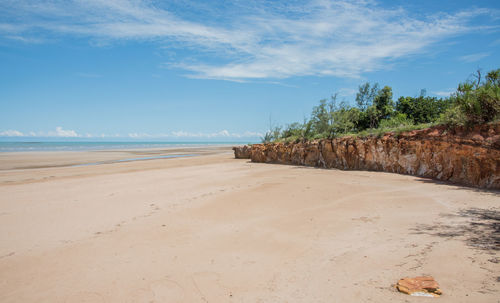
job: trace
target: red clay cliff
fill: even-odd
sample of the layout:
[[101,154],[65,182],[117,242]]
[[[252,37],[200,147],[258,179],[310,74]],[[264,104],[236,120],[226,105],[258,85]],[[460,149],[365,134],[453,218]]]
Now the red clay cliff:
[[246,156],[254,162],[275,163],[311,166],[325,168],[334,168],[346,170],[366,170],[390,172],[413,175],[451,182],[459,184],[483,188],[500,189],[500,123],[477,126],[471,129],[463,127],[452,129],[440,126],[398,134],[387,133],[380,137],[370,136],[362,138],[348,137],[293,143],[254,144]]

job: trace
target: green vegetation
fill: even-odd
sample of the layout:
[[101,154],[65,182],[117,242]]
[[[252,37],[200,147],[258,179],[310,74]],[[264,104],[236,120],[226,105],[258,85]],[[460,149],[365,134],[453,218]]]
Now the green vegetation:
[[310,118],[301,123],[296,122],[283,127],[279,126],[271,127],[262,139],[262,142],[287,142],[325,138],[330,138],[348,135],[361,136],[372,135],[380,135],[386,132],[392,131],[397,133],[416,129],[420,129],[440,124],[451,126],[469,126],[486,123],[500,119],[500,68],[489,72],[483,81],[480,70],[475,74],[474,79],[459,84],[457,90],[449,98],[439,98],[427,96],[423,89],[418,97],[401,97],[394,103],[393,98],[392,87],[384,86],[381,90],[377,83],[373,84],[367,83],[360,85],[355,101],[356,106],[350,106],[346,101],[338,102],[336,93],[329,99],[322,99],[317,106],[313,107]]

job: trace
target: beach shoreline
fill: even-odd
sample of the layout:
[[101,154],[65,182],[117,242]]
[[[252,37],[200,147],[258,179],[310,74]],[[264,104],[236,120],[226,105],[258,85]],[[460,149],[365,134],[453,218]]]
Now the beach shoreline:
[[232,145],[223,145],[210,145],[182,147],[177,146],[169,147],[147,148],[114,149],[96,150],[88,150],[82,151],[78,150],[68,151],[28,151],[6,152],[0,153],[0,171],[5,170],[44,168],[84,165],[90,163],[104,162],[102,164],[130,159],[135,159],[139,160],[154,157],[182,155],[210,155],[220,153],[230,153]]
[[[400,278],[430,274],[438,281],[444,294],[439,300],[443,302],[495,302],[500,292],[500,256],[493,243],[490,216],[499,212],[500,196],[498,192],[460,187],[411,176],[377,172],[329,170],[296,166],[253,163],[246,159],[234,159],[230,147],[198,149],[194,157],[155,159],[88,166],[57,166],[72,162],[117,159],[130,156],[138,151],[65,153],[0,154],[0,281],[0,301],[5,302],[274,302],[360,302],[415,301],[422,300],[399,293],[392,287]],[[193,150],[142,150],[136,157],[147,157],[149,153],[192,154]],[[43,163],[49,167],[29,168],[34,163]]]

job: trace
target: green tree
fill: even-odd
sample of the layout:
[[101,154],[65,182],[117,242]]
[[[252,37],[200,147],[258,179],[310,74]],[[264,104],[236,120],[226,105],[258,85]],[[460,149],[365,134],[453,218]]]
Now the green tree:
[[321,135],[328,136],[329,132],[330,125],[331,119],[331,106],[326,99],[322,99],[324,100],[320,100],[320,105],[314,106],[311,115],[310,121],[312,130],[315,135]]
[[373,101],[373,102],[377,109],[379,113],[379,120],[384,119],[386,119],[390,117],[394,110],[394,103],[392,99],[393,95],[392,90],[392,88],[386,85],[383,89],[378,92]]
[[360,117],[358,121],[358,130],[363,130],[367,128],[377,128],[381,120],[389,118],[392,114],[394,110],[394,103],[392,99],[392,88],[386,85],[383,89],[379,90],[377,94],[373,99],[373,104],[367,107],[366,110],[360,113]]
[[377,95],[379,92],[379,87],[378,83],[376,83],[372,85],[369,84],[371,83],[366,82],[358,87],[358,92],[356,95],[356,103],[361,111],[365,111],[368,107],[372,105],[374,99]]
[[367,128],[376,128],[378,125],[380,114],[376,106],[375,105],[371,105],[371,106],[367,108],[363,117],[365,121],[364,126],[366,126],[366,122],[368,122],[368,127],[364,127]]
[[408,119],[412,120],[415,124],[435,122],[440,116],[443,113],[450,107],[451,103],[450,99],[439,99],[435,97],[431,97],[425,96],[425,90],[422,90],[419,97],[400,97],[397,102],[395,107],[397,112],[402,113],[406,115]]
[[358,121],[360,118],[361,111],[357,108],[350,108],[347,104],[343,102],[336,110],[332,112],[333,121],[330,133],[333,135],[339,135],[348,133],[355,132]]
[[392,99],[392,87],[386,86],[379,90],[379,86],[376,82],[373,86],[368,83],[364,84],[359,86],[358,92],[356,96],[356,103],[360,111],[358,113],[358,118],[356,122],[356,129],[359,131],[369,128],[377,128],[380,120],[389,118],[394,109],[394,103]]

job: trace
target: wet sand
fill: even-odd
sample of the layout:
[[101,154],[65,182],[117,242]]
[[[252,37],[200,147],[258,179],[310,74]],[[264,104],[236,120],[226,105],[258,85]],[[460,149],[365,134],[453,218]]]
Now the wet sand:
[[[430,299],[400,295],[393,286],[399,278],[426,274],[434,276],[444,293],[439,302],[497,302],[500,297],[500,241],[498,231],[500,204],[500,193],[449,185],[409,176],[376,172],[344,171],[256,163],[234,159],[229,147],[192,150],[49,153],[0,153],[0,302],[399,302],[422,302]],[[173,154],[195,154],[199,156],[113,163],[114,160]],[[84,166],[72,165],[110,160],[107,164]]]

